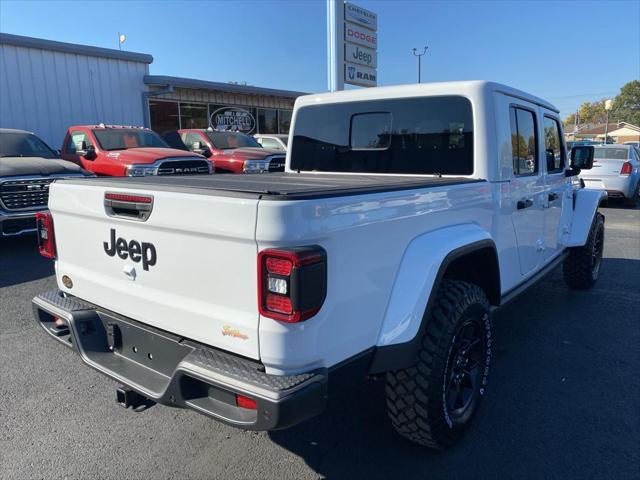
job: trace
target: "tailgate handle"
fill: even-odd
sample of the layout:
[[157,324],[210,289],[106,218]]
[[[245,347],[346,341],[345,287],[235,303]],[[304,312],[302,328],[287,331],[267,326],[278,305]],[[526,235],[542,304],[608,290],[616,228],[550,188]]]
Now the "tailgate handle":
[[110,192],[106,192],[104,200],[105,211],[108,216],[113,217],[125,218],[140,221],[146,221],[152,213],[154,199],[152,195],[134,194]]

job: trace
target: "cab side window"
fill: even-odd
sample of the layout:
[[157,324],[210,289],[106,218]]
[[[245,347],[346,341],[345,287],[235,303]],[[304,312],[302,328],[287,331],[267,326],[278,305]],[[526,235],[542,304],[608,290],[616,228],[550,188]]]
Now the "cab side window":
[[187,133],[182,135],[182,138],[184,143],[188,149],[188,150],[193,151],[194,149],[194,143],[199,142],[201,146],[201,148],[205,146],[206,146],[204,141],[199,135],[192,133]]
[[72,131],[68,137],[64,149],[64,153],[74,155],[76,155],[78,150],[86,150],[88,146],[92,146],[92,142],[86,133],[81,131]]
[[566,159],[566,155],[562,140],[561,129],[558,121],[553,118],[545,116],[543,122],[544,132],[545,154],[547,173],[558,173],[564,170]]
[[264,148],[278,149],[281,150],[282,148],[280,144],[274,139],[270,138],[260,138],[258,140]]
[[513,171],[515,176],[534,175],[538,172],[537,137],[536,120],[534,113],[523,108],[514,107],[510,107],[511,142],[512,147]]

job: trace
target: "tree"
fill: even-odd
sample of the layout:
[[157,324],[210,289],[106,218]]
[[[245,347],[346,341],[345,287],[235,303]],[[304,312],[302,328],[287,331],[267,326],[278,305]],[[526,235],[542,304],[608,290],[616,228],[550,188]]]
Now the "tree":
[[[613,106],[609,116],[609,122],[625,122],[640,126],[640,80],[633,80],[622,87],[619,94],[613,100]],[[604,106],[606,99],[593,102],[584,102],[580,107],[578,111],[578,120],[580,125],[591,123],[592,124],[601,124],[606,122],[606,112]],[[564,119],[565,126],[574,125],[576,122],[575,114],[571,114]]]
[[621,89],[619,95],[616,96],[614,100],[612,112],[616,120],[625,122],[640,126],[640,80],[634,80],[624,85]]

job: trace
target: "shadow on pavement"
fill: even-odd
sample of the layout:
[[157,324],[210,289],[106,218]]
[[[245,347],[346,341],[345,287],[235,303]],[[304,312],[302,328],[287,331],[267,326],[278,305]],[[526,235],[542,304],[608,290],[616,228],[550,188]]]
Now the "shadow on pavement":
[[38,252],[36,238],[33,234],[20,237],[0,238],[0,288],[40,279],[54,274],[54,270],[53,261],[41,257]]
[[301,457],[317,473],[328,478],[532,478],[593,477],[626,478],[633,475],[640,458],[634,446],[640,439],[637,427],[640,423],[637,401],[640,396],[640,382],[635,381],[640,352],[637,348],[640,338],[636,315],[640,304],[640,290],[637,283],[631,290],[622,288],[626,279],[640,278],[640,260],[603,259],[602,275],[594,289],[586,291],[570,291],[564,286],[561,268],[494,315],[495,358],[487,396],[469,432],[451,451],[435,452],[410,443],[395,434],[386,416],[383,378],[376,381],[359,379],[330,390],[330,407],[324,414],[288,430],[268,433],[275,443]]

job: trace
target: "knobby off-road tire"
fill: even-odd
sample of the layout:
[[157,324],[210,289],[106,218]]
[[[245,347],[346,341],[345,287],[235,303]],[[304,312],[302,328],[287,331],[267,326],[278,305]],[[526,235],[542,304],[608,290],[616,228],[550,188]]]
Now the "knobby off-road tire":
[[425,313],[426,329],[416,363],[411,368],[387,373],[386,396],[388,413],[394,428],[402,436],[421,445],[437,449],[443,449],[453,445],[468,427],[485,392],[491,357],[491,329],[489,303],[484,291],[475,285],[463,281],[443,280],[430,312]]
[[597,212],[591,227],[587,241],[584,246],[571,248],[569,253],[563,264],[563,274],[565,282],[570,289],[587,289],[593,286],[599,275],[603,253],[604,243],[604,216]]

